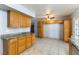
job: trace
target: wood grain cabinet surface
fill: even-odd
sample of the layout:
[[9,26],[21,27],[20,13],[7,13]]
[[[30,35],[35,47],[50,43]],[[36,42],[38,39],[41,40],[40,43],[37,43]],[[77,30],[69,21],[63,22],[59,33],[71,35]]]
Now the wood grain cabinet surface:
[[31,41],[32,45],[35,43],[35,34],[32,34],[32,38],[31,40],[32,42]]
[[31,27],[31,25],[32,17],[26,15],[16,11],[8,11],[8,27],[15,28],[22,28]]
[[71,24],[72,22],[71,21],[71,17],[67,17],[64,21],[64,41],[67,42],[68,42],[70,37],[71,37],[72,30],[71,26],[72,28]]
[[26,48],[32,47],[31,46],[31,40],[32,42],[31,38],[32,40],[31,35],[27,35],[26,38]]
[[17,44],[17,48],[18,54],[19,54],[25,50],[26,48],[26,44],[25,40],[26,42],[26,37],[24,36],[22,36],[18,38]]
[[28,34],[26,35],[19,36],[17,37],[7,39],[9,40],[4,39],[6,40],[3,40],[3,50],[4,48],[3,53],[5,55],[15,55],[19,54],[24,51],[28,48],[30,48],[35,42],[35,35],[33,34]]
[[6,55],[16,55],[17,53],[17,38],[13,38],[9,40],[5,40],[3,45],[5,46],[3,46],[4,50],[3,54]]

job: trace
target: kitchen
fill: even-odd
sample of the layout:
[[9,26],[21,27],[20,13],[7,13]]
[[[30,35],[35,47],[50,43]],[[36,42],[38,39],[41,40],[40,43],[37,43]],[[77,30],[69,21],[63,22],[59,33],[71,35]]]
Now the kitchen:
[[[0,53],[2,55],[18,55],[24,52],[26,56],[26,53],[30,54],[34,53],[34,52],[33,52],[35,48],[36,49],[35,51],[35,54],[50,54],[54,55],[55,53],[56,55],[67,54],[68,56],[68,46],[69,38],[71,38],[72,32],[76,31],[75,30],[74,26],[75,26],[74,24],[72,29],[72,23],[75,23],[70,20],[77,18],[78,16],[77,12],[76,12],[72,14],[73,11],[78,8],[78,5],[63,5],[60,4],[59,6],[57,5],[47,5],[49,4],[45,5],[41,4],[40,6],[40,4],[36,5],[26,4],[25,5],[17,4],[18,5],[14,4],[15,5],[9,4],[5,5],[1,4],[0,7],[0,39],[1,37],[0,42],[0,48],[1,46]],[[56,6],[54,7],[50,7],[53,11],[53,13],[57,11],[58,12],[59,12],[62,17],[58,17],[58,16],[54,14],[53,17],[49,10],[46,10],[46,13],[42,12],[46,9],[43,10],[44,6],[45,7],[47,6]],[[48,51],[48,49],[51,49],[50,46],[52,43],[53,47],[52,45],[52,50],[53,52]],[[33,23],[34,25],[32,29],[31,30],[32,24]],[[66,10],[64,9],[70,8],[69,10],[70,11]],[[44,47],[46,51],[42,50]],[[55,48],[57,48],[56,52],[54,52],[55,50]],[[64,7],[63,8],[59,8],[58,10],[58,7]],[[40,12],[43,15],[41,16],[40,16]],[[64,49],[62,53],[61,50],[61,49]],[[35,14],[35,11],[39,13]],[[43,46],[46,46],[47,43],[47,48]],[[34,32],[30,32],[33,30],[34,30]],[[58,49],[61,47],[60,51]],[[29,51],[27,50],[29,50],[31,51],[27,52]],[[55,9],[56,11],[53,10]],[[40,10],[39,12],[37,11]],[[64,13],[67,12],[66,14]],[[39,16],[35,16],[38,15],[39,15]],[[57,46],[54,45],[56,45],[57,43]],[[54,46],[54,51],[53,49]],[[40,50],[39,52],[37,51]],[[73,7],[71,6],[73,6],[75,7]],[[72,7],[71,9],[70,7]],[[33,49],[31,48],[34,48],[34,49]],[[59,52],[57,52],[58,50]],[[69,12],[71,13],[68,13]],[[45,40],[47,41],[44,41]],[[55,43],[56,41],[56,44]],[[31,50],[30,49],[31,49],[33,50]],[[47,51],[49,52],[46,52]],[[64,53],[65,52],[67,53]]]

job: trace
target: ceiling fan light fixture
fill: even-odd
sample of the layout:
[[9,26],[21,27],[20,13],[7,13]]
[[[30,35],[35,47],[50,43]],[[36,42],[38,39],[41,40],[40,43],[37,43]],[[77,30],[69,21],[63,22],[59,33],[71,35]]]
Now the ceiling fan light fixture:
[[50,10],[46,10],[46,15],[49,15],[50,14]]

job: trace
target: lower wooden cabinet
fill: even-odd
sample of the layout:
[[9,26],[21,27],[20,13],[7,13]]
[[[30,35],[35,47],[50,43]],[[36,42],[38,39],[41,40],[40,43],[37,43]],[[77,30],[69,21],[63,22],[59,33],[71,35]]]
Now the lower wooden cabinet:
[[32,42],[31,40],[32,44],[32,46],[35,42],[35,34],[32,34]]
[[26,44],[25,40],[26,42],[26,37],[24,36],[22,36],[18,38],[17,44],[17,48],[18,54],[19,54],[25,50],[26,48]]
[[26,48],[32,47],[31,46],[31,35],[27,35],[26,38]]
[[6,55],[15,55],[19,54],[25,50],[27,49],[25,48],[28,48],[32,46],[35,42],[35,35],[34,34],[30,34],[28,35],[24,35],[17,37],[5,39],[3,41],[3,54]]
[[17,53],[17,38],[12,38],[10,39],[2,41],[4,42],[3,45],[3,54],[8,55],[16,55]]

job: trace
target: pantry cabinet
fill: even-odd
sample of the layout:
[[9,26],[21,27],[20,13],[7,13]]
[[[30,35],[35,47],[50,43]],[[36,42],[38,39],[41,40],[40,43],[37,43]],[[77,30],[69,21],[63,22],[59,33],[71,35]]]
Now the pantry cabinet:
[[8,27],[15,28],[22,28],[31,27],[31,23],[32,17],[29,16],[16,11],[8,11]]
[[72,26],[71,17],[66,17],[64,21],[64,41],[67,42],[68,42],[70,37],[71,37],[72,33],[72,28],[71,24]]
[[38,21],[38,37],[43,38],[44,37],[43,28],[43,21]]

